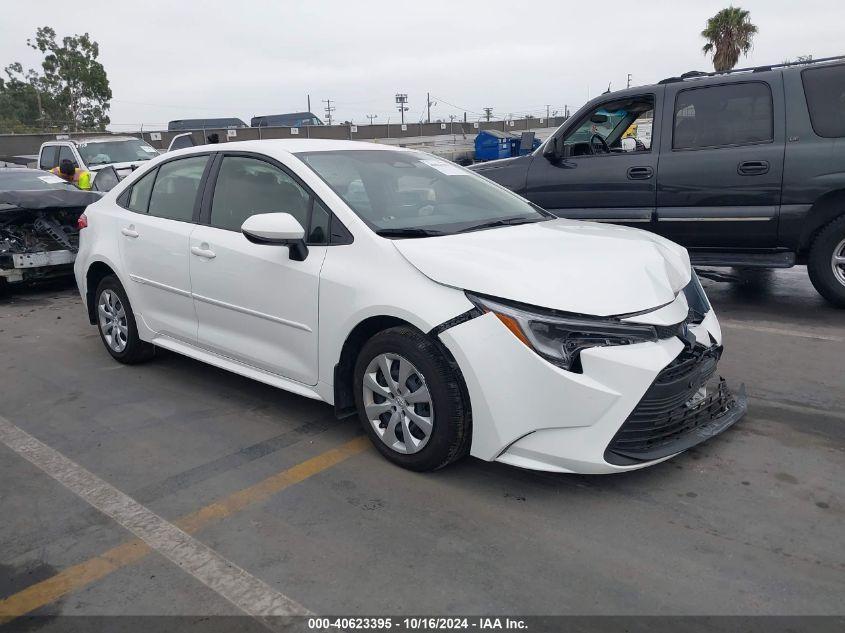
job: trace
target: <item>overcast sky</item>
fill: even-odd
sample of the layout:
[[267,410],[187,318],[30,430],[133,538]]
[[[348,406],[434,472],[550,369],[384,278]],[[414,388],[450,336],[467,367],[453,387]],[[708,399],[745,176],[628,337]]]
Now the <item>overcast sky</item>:
[[[399,121],[393,98],[398,91],[409,95],[408,121],[419,121],[424,115],[427,90],[437,102],[431,117],[447,119],[450,114],[477,119],[486,105],[492,107],[496,116],[544,113],[546,104],[561,112],[566,104],[573,110],[609,86],[622,89],[630,72],[636,86],[694,69],[712,70],[712,63],[702,55],[700,34],[707,18],[726,6],[728,2],[707,0],[643,1],[636,3],[601,2],[464,0],[414,2],[320,1],[144,0],[130,3],[90,0],[77,4],[40,0],[36,3],[5,2],[0,23],[0,66],[19,60],[27,67],[37,64],[37,54],[24,46],[39,25],[52,25],[60,36],[88,31],[97,42],[112,86],[111,119],[115,130],[162,127],[171,119],[235,115],[247,121],[254,115],[306,110],[306,95],[311,94],[311,110],[324,117],[324,98],[336,103],[335,119],[366,123],[366,114],[376,114],[378,123]],[[845,4],[839,0],[742,0],[759,30],[752,53],[738,65],[772,64],[807,53],[817,58],[845,53]]]

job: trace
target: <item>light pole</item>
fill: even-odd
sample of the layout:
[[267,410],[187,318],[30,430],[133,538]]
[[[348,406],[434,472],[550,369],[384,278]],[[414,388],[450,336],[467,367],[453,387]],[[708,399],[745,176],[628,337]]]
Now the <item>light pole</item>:
[[408,95],[404,93],[397,93],[395,96],[395,101],[397,105],[397,108],[400,112],[401,122],[404,126],[404,114],[409,108],[407,107]]
[[379,116],[376,114],[369,114],[364,116],[369,119],[370,125],[373,125],[373,120]]

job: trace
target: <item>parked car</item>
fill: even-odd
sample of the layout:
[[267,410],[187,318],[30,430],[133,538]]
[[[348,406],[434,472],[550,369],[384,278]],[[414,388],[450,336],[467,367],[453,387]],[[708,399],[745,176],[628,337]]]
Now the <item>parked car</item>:
[[235,117],[226,117],[222,118],[213,118],[195,119],[175,120],[168,122],[168,131],[212,130],[215,129],[235,129],[249,127],[244,121]]
[[378,450],[394,463],[417,471],[439,468],[469,453],[477,457],[540,470],[603,473],[635,469],[664,460],[726,429],[746,412],[744,392],[733,395],[715,373],[722,350],[719,324],[682,247],[658,236],[632,229],[558,219],[509,191],[454,164],[418,151],[344,141],[265,140],[181,149],[156,158],[86,209],[75,273],[92,324],[96,324],[108,353],[120,363],[148,360],[158,346],[304,396],[331,403],[339,415],[356,414]]
[[[688,247],[694,265],[750,267],[786,267],[806,263],[813,286],[831,303],[845,308],[845,152],[841,151],[845,129],[845,57],[811,63],[786,64],[720,73],[690,73],[651,85],[601,95],[587,103],[529,156],[474,165],[473,169],[561,217],[595,220],[645,228]],[[637,125],[637,135],[625,134]]]
[[0,292],[8,285],[27,281],[70,275],[78,243],[78,219],[87,205],[100,197],[99,193],[83,191],[49,172],[23,168],[0,168]]
[[79,139],[66,139],[45,142],[41,145],[38,158],[38,165],[40,169],[47,171],[59,166],[62,160],[69,159],[77,168],[95,173],[107,166],[113,167],[119,178],[123,178],[140,165],[158,155],[158,151],[145,141],[132,136],[122,136],[111,135],[107,136]]
[[324,125],[321,119],[311,112],[296,112],[292,113],[256,116],[252,118],[250,123],[251,127],[291,127],[320,126]]

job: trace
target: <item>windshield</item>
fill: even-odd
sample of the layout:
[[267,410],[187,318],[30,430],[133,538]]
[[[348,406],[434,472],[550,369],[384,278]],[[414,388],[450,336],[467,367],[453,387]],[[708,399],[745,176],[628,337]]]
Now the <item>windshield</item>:
[[553,217],[514,194],[497,186],[488,180],[444,159],[418,152],[382,150],[342,150],[334,151],[297,153],[298,157],[315,172],[374,230],[388,235],[393,232],[400,238],[403,231],[410,237],[460,232],[492,223],[514,223],[540,221]]
[[0,170],[0,191],[32,190],[67,189],[77,189],[74,185],[48,172],[31,169],[15,169],[7,171]]
[[85,143],[81,143],[76,147],[85,164],[90,167],[102,164],[143,161],[152,159],[158,155],[157,151],[147,143],[136,139]]

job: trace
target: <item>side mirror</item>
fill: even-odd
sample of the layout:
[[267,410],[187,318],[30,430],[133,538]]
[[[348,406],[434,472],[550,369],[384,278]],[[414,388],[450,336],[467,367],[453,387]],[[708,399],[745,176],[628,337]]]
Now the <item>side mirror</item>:
[[248,217],[242,225],[241,230],[245,237],[250,241],[257,244],[289,246],[290,259],[297,261],[302,261],[307,257],[308,249],[304,241],[305,231],[301,224],[290,213],[260,213]]
[[108,192],[119,183],[120,179],[116,171],[113,166],[109,165],[95,172],[91,187],[93,191]]
[[543,157],[553,163],[558,162],[561,158],[561,153],[558,146],[559,141],[558,137],[552,137],[546,144],[543,149]]

